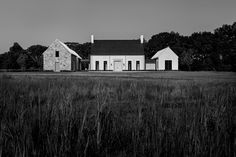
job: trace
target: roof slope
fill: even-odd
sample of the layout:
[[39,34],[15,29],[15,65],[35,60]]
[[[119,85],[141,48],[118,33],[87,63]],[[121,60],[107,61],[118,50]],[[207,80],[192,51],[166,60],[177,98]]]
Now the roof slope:
[[91,55],[144,55],[144,51],[143,44],[140,43],[140,40],[95,40],[94,43],[91,48]]
[[178,57],[171,49],[172,48],[168,47],[166,48],[165,48],[157,52],[151,59],[155,59],[160,57],[162,54],[167,53],[172,53],[176,55]]
[[76,52],[71,49],[65,44],[59,40],[57,38],[56,41],[60,43],[67,51],[73,55],[74,55],[79,58],[82,59]]

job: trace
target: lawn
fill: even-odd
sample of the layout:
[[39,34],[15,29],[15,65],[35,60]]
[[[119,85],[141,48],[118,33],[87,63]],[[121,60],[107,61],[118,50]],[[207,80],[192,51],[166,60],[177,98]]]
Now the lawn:
[[235,156],[236,138],[235,108],[236,100],[236,74],[228,72],[179,72],[126,72],[122,73],[102,72],[28,73],[0,73],[0,152],[0,156],[113,156],[117,157],[126,156],[153,156],[157,157],[180,156],[203,156],[210,157]]
[[131,79],[137,79],[154,80],[158,79],[179,80],[184,80],[205,81],[216,81],[218,80],[224,82],[236,82],[236,73],[234,72],[194,72],[174,71],[145,71],[137,72],[133,71],[129,72],[98,72],[95,71],[91,72],[62,72],[58,73],[52,72],[14,72],[0,73],[0,77],[2,75],[9,75],[15,77],[19,76],[44,77],[50,78],[53,77],[103,77],[108,78]]

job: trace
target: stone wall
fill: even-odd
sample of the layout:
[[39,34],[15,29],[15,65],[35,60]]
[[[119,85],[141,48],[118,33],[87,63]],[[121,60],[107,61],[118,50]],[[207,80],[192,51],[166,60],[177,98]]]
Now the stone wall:
[[[60,71],[64,70],[69,71],[71,70],[71,54],[65,49],[63,45],[61,45],[57,40],[53,42],[49,47],[43,54],[43,69],[46,70],[51,70],[55,71],[55,63],[58,62],[59,64]],[[56,57],[56,51],[59,51],[59,57]]]

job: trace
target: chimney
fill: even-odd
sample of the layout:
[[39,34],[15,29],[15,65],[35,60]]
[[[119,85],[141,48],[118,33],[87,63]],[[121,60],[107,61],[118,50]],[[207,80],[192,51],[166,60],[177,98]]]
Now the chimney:
[[94,41],[94,35],[91,35],[91,42],[93,45]]
[[144,35],[141,35],[140,38],[141,45],[142,44],[144,43]]

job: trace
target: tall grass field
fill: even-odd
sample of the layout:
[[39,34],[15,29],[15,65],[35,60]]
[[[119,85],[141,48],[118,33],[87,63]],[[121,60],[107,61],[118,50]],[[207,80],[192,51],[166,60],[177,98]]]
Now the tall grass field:
[[17,76],[4,74],[0,76],[0,157],[63,157],[67,156],[96,157],[197,157],[231,157],[236,156],[236,126],[235,122],[236,92],[236,83],[233,81],[220,81],[216,79],[199,80],[189,79],[176,79],[154,78],[150,79],[122,77],[67,76],[40,76],[23,75]]

